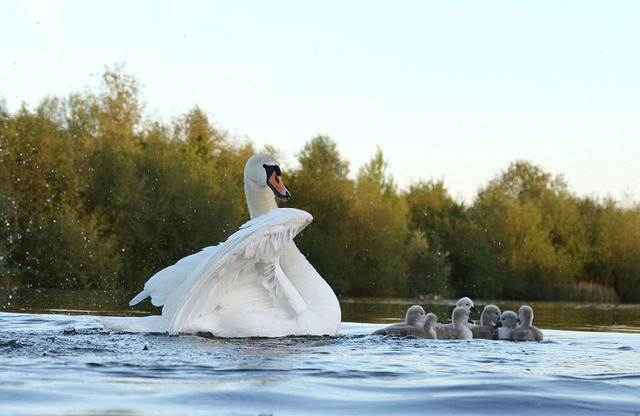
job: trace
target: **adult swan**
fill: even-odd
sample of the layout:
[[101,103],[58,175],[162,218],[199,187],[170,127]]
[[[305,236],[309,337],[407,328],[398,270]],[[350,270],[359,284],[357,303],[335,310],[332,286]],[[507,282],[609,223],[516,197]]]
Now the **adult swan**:
[[172,332],[188,333],[207,332],[219,337],[277,337],[291,335],[337,335],[341,318],[341,310],[337,299],[331,288],[300,252],[292,239],[312,221],[312,216],[305,211],[289,208],[277,208],[274,195],[284,201],[291,196],[281,180],[281,171],[275,159],[269,154],[257,154],[248,159],[244,172],[244,187],[251,219],[223,243],[184,258],[157,273],[148,280],[140,293],[130,301],[131,307],[150,296],[154,306],[163,306],[162,315],[139,318],[102,319],[103,324],[108,328],[127,331]]

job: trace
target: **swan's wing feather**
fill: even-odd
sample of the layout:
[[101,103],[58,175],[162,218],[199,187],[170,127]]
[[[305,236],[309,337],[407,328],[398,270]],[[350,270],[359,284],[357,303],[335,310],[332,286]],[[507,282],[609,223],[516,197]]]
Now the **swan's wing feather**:
[[143,290],[130,301],[129,305],[132,306],[136,305],[147,297],[151,296],[153,306],[163,306],[167,298],[193,271],[217,249],[217,246],[205,247],[202,251],[183,258],[176,263],[161,270],[154,275],[146,282]]
[[278,261],[266,265],[264,272],[259,274],[259,282],[267,291],[272,300],[287,310],[291,316],[297,316],[308,307],[300,294],[287,277],[281,267]]
[[247,306],[247,299],[253,299],[264,306],[265,294],[286,304],[294,311],[300,311],[302,299],[281,270],[273,274],[275,285],[270,292],[259,280],[263,273],[255,267],[260,261],[268,264],[277,262],[280,250],[292,241],[297,234],[312,221],[311,215],[301,210],[290,208],[279,208],[271,211],[246,223],[193,271],[175,291],[168,297],[162,314],[171,317],[170,330],[179,331],[187,326],[189,322],[210,313],[219,308],[227,295],[237,298],[232,302]]

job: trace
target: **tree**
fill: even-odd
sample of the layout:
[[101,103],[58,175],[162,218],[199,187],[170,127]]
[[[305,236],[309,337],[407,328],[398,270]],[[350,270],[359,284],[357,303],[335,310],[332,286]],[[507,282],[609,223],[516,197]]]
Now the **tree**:
[[434,295],[447,295],[453,293],[451,274],[456,268],[452,261],[451,242],[457,237],[452,229],[453,223],[464,214],[464,207],[453,200],[446,189],[442,180],[436,181],[420,182],[411,185],[406,195],[410,217],[410,226],[414,231],[414,235],[410,249],[410,258],[408,274],[409,290],[416,293]]
[[15,117],[8,118],[1,128],[0,134],[3,152],[2,169],[2,217],[7,225],[3,240],[7,266],[15,277],[24,284],[55,287],[106,287],[114,284],[113,274],[118,270],[118,257],[110,239],[100,237],[96,219],[82,211],[81,192],[86,186],[74,163],[74,150],[70,138],[56,125],[56,117],[52,117],[51,110],[56,108],[52,101],[46,100],[33,114],[23,107]]
[[351,216],[348,223],[347,234],[349,238],[349,254],[354,256],[350,272],[351,290],[354,294],[380,296],[397,294],[401,288],[398,282],[407,267],[407,258],[405,254],[405,245],[409,236],[408,225],[408,212],[406,200],[399,196],[381,149],[378,148],[371,161],[359,170]]
[[140,84],[134,77],[125,73],[123,64],[117,64],[111,69],[107,67],[102,75],[102,82],[101,89],[98,95],[88,94],[87,98],[90,103],[89,109],[97,125],[97,132],[101,139],[120,149],[130,149],[137,141],[137,134],[142,116],[143,105],[140,99]]
[[353,204],[354,184],[347,176],[349,171],[347,162],[341,159],[335,142],[325,136],[317,136],[305,144],[298,156],[300,168],[292,172],[285,180],[292,195],[290,204],[311,213],[315,219],[297,239],[301,252],[308,256],[309,260],[337,293],[347,293],[350,288],[350,273],[353,269],[350,265],[350,239],[346,232]]
[[640,207],[636,205],[628,209],[621,209],[613,200],[609,199],[601,203],[586,198],[581,204],[581,213],[588,228],[591,241],[590,250],[587,264],[585,268],[585,279],[607,286],[615,288],[617,294],[624,302],[636,302],[640,301],[640,238]]
[[561,177],[553,178],[541,169],[526,162],[516,162],[504,173],[490,182],[488,186],[480,192],[472,211],[473,218],[485,229],[488,240],[492,245],[493,252],[497,254],[508,276],[509,294],[521,296],[533,286],[563,285],[572,284],[582,271],[583,263],[583,254],[587,243],[585,230],[580,220],[576,202],[566,190],[566,186]]
[[432,296],[430,297],[446,296],[452,293],[450,286],[451,265],[446,254],[441,251],[432,251],[424,232],[420,230],[414,230],[411,234],[406,247],[406,255],[408,259],[404,282],[402,289],[402,294],[411,297]]
[[226,137],[224,133],[218,130],[211,125],[208,117],[204,111],[196,106],[184,116],[174,126],[174,136],[186,144],[185,149],[193,154],[203,162],[209,162],[221,152],[223,143]]

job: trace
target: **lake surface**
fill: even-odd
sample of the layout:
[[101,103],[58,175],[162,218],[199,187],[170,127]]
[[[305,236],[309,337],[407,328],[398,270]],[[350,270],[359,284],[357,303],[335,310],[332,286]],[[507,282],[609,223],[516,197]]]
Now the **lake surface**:
[[[528,343],[477,340],[451,341],[371,336],[371,332],[389,322],[401,320],[412,301],[342,300],[344,319],[338,337],[292,337],[273,339],[219,339],[184,335],[112,333],[103,329],[94,315],[134,315],[126,305],[128,298],[120,295],[104,299],[106,294],[80,292],[32,291],[30,295],[16,292],[3,294],[0,316],[0,414],[5,415],[210,415],[463,414],[534,415],[553,412],[568,414],[640,415],[640,343],[639,306],[535,304],[537,325],[545,332],[545,341]],[[428,303],[416,302],[444,317],[452,308],[447,302]],[[498,302],[503,310],[512,307]]]

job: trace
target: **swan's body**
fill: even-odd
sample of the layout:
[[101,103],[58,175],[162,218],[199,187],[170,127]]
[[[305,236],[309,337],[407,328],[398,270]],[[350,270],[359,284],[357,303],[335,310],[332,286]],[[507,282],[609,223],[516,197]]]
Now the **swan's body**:
[[432,313],[428,313],[418,325],[397,324],[383,328],[374,332],[373,335],[393,335],[403,337],[412,336],[422,338],[437,339],[435,328],[437,321],[437,316]]
[[500,318],[500,309],[495,305],[486,305],[481,315],[481,324],[470,328],[473,334],[473,338],[498,340],[498,330],[494,327]]
[[511,334],[511,339],[515,341],[543,341],[543,333],[536,327],[532,325],[534,316],[533,309],[526,305],[522,305],[519,310],[519,318],[522,325],[514,329]]
[[337,335],[341,318],[340,306],[335,295],[329,286],[300,252],[291,240],[312,221],[311,215],[298,209],[277,208],[273,193],[284,200],[290,196],[280,179],[280,169],[271,155],[259,154],[249,159],[245,168],[245,192],[252,219],[220,245],[206,248],[200,252],[184,258],[173,265],[162,270],[148,280],[143,291],[130,302],[132,306],[149,296],[154,306],[163,306],[162,315],[143,318],[126,318],[103,320],[104,325],[113,329],[134,331],[195,333],[207,332],[220,337],[275,337],[291,335]]
[[511,336],[513,331],[516,329],[518,322],[518,317],[515,312],[511,311],[506,311],[501,314],[500,320],[495,326],[498,330],[498,338],[501,340],[510,340],[513,338]]
[[471,331],[466,324],[469,318],[469,312],[463,307],[456,307],[452,314],[452,321],[453,327],[440,326],[435,328],[438,339],[471,339],[473,336]]

